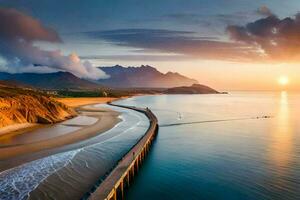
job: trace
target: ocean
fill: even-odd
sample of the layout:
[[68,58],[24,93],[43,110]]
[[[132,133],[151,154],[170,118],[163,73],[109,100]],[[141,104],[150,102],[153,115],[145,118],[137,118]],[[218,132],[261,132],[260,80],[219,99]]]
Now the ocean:
[[291,200],[300,199],[300,100],[300,94],[281,92],[233,92],[229,94],[215,95],[169,95],[145,96],[132,98],[118,102],[125,105],[132,105],[142,107],[149,107],[157,115],[160,127],[158,136],[150,152],[133,184],[127,193],[126,199],[133,200],[173,200],[187,199],[218,200],[265,200],[269,199],[276,200]]
[[[294,200],[300,198],[300,125],[299,121],[300,107],[300,94],[283,92],[233,92],[229,94],[192,95],[164,95],[140,96],[118,101],[119,104],[150,108],[158,118],[160,127],[158,135],[138,174],[126,194],[126,200],[179,200],[183,199],[222,200],[269,200]],[[75,145],[71,150],[33,161],[0,173],[0,199],[79,199],[86,196],[88,191],[101,182],[122,156],[143,136],[149,125],[147,118],[141,113],[121,108],[111,107],[121,113],[122,121],[112,129],[87,141],[82,141],[80,145]],[[90,119],[79,118],[71,122],[78,123],[90,123]],[[15,143],[24,139],[20,137]],[[42,138],[34,136],[34,140]],[[107,107],[107,105],[96,105]]]

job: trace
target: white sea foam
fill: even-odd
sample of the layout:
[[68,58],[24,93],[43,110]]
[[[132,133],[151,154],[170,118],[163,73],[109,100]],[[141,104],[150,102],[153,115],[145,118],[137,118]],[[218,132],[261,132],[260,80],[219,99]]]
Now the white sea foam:
[[54,155],[37,160],[33,161],[5,171],[0,173],[0,200],[22,200],[27,198],[29,193],[38,186],[40,182],[56,171],[68,164],[72,159],[80,150],[71,151]]

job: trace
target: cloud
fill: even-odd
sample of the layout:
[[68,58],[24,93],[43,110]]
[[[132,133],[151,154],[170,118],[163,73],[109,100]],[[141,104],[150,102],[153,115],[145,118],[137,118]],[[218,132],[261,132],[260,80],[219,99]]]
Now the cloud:
[[119,30],[85,32],[84,34],[97,39],[101,39],[112,42],[114,44],[122,46],[134,47],[140,49],[145,49],[163,52],[189,56],[194,58],[213,59],[236,60],[249,60],[250,57],[257,56],[255,52],[247,45],[229,42],[219,41],[218,38],[212,37],[203,37],[195,36],[196,32],[167,30],[159,29],[117,29]]
[[0,34],[0,38],[6,38],[11,40],[15,40],[19,38],[28,41],[33,41],[37,40],[53,42],[61,42],[61,40],[56,32],[52,29],[45,27],[38,21],[14,9],[12,9],[0,8],[0,17],[1,19],[0,24],[1,30]]
[[36,69],[40,71],[44,66],[46,71],[50,68],[57,71],[68,71],[82,78],[97,79],[106,77],[106,74],[102,71],[94,67],[88,62],[82,62],[76,54],[74,53],[68,56],[63,55],[59,50],[53,51],[47,51],[35,46],[35,42],[41,41],[44,42],[54,42],[58,43],[62,42],[58,34],[53,29],[46,27],[37,20],[14,9],[4,8],[0,8],[0,54],[6,61],[6,69],[11,72],[22,72],[31,69],[35,71],[34,67],[36,64],[40,67]]
[[289,17],[281,19],[274,15],[269,16],[247,24],[244,26],[230,26],[226,29],[232,39],[238,42],[246,44],[262,51],[267,59],[273,61],[296,62],[300,62],[300,14],[297,14],[294,18]]
[[189,31],[179,31],[159,29],[121,29],[106,31],[96,31],[83,33],[90,37],[107,41],[120,46],[133,47],[141,51],[147,51],[169,53],[182,56],[188,59],[199,59],[222,60],[240,62],[300,62],[300,13],[293,17],[289,17],[281,19],[265,9],[262,9],[267,16],[250,23],[243,25],[227,25],[226,32],[229,36],[228,40],[221,40],[215,37],[199,37],[198,33]]
[[274,15],[270,9],[266,6],[261,6],[257,11],[258,14],[264,16],[268,16],[266,17]]

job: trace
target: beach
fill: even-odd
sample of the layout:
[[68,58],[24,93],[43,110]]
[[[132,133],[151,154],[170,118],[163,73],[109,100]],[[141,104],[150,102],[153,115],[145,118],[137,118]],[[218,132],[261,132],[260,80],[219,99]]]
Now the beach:
[[75,107],[75,108],[80,106],[92,104],[96,104],[105,103],[118,99],[119,98],[105,97],[94,97],[96,98],[90,97],[84,97],[80,98],[56,98],[54,99],[60,102],[65,104],[70,107]]
[[[0,183],[0,199],[40,199],[48,199],[49,195],[55,199],[80,199],[95,186],[95,184],[104,178],[116,165],[119,161],[143,137],[149,126],[149,121],[146,116],[142,113],[131,110],[98,103],[85,105],[90,102],[80,102],[80,106],[75,108],[79,114],[77,117],[49,127],[47,133],[43,141],[47,141],[47,146],[53,140],[52,136],[57,131],[48,132],[54,129],[58,126],[67,126],[73,128],[77,128],[81,126],[88,127],[93,127],[97,123],[95,120],[95,113],[101,112],[101,119],[104,125],[109,122],[103,120],[109,113],[114,112],[119,122],[105,132],[98,132],[95,136],[69,144],[26,154],[0,161],[0,165],[2,169],[0,173],[0,180],[6,180]],[[65,138],[71,133],[67,132],[54,139],[61,137]],[[28,145],[25,140],[23,146]],[[41,142],[35,142],[36,145]],[[44,132],[38,135],[43,135]],[[73,134],[77,131],[72,131]],[[37,138],[30,138],[32,140]]]
[[[0,137],[0,171],[1,171],[38,158],[65,151],[79,146],[75,144],[96,136],[112,128],[120,121],[118,112],[105,108],[101,108],[93,106],[95,104],[99,104],[114,100],[116,98],[62,98],[57,100],[75,109],[80,117],[88,119],[86,124],[81,124],[80,118],[76,121],[74,118],[54,125],[46,125],[26,124],[26,126],[20,125],[15,125],[13,131]],[[55,125],[72,131],[65,131],[65,133],[60,135],[56,133],[54,134],[50,131]],[[40,133],[35,133],[36,131],[43,132],[42,137]],[[31,140],[27,138],[33,138]],[[20,129],[16,128],[20,127]]]

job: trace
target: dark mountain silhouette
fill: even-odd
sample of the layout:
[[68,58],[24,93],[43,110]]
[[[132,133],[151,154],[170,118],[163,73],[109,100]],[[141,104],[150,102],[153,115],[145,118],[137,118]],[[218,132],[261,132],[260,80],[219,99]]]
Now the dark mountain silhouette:
[[170,88],[164,91],[165,94],[218,94],[219,92],[207,86],[199,84],[194,84],[191,86],[186,86]]
[[32,73],[24,73],[12,74],[4,72],[0,72],[0,80],[6,80],[12,82],[14,81],[18,83],[42,89],[94,89],[102,87],[99,84],[82,79],[81,79],[77,77],[71,73],[67,72],[59,72],[42,74]]
[[110,87],[121,88],[166,88],[182,86],[189,86],[193,84],[198,83],[197,81],[184,76],[178,73],[169,72],[165,74],[160,72],[155,68],[147,65],[145,66],[143,65],[139,67],[124,67],[118,65],[111,67],[101,67],[99,68],[111,77],[107,79],[102,79],[98,81],[100,84],[105,85]]
[[95,82],[79,78],[71,73],[67,72],[60,72],[40,74],[36,73],[24,73],[12,74],[4,72],[0,72],[0,83],[7,85],[28,88],[32,87],[33,88],[51,90],[96,90],[101,89],[113,91],[120,91],[122,93],[134,93],[135,90],[141,93],[154,93],[152,92],[171,94],[197,94],[218,93],[217,91],[207,86],[198,84],[196,80],[186,77],[178,73],[169,72],[164,74],[150,66],[132,67],[124,67],[117,65],[112,67],[101,67],[101,69],[111,77],[107,79],[102,79]]

